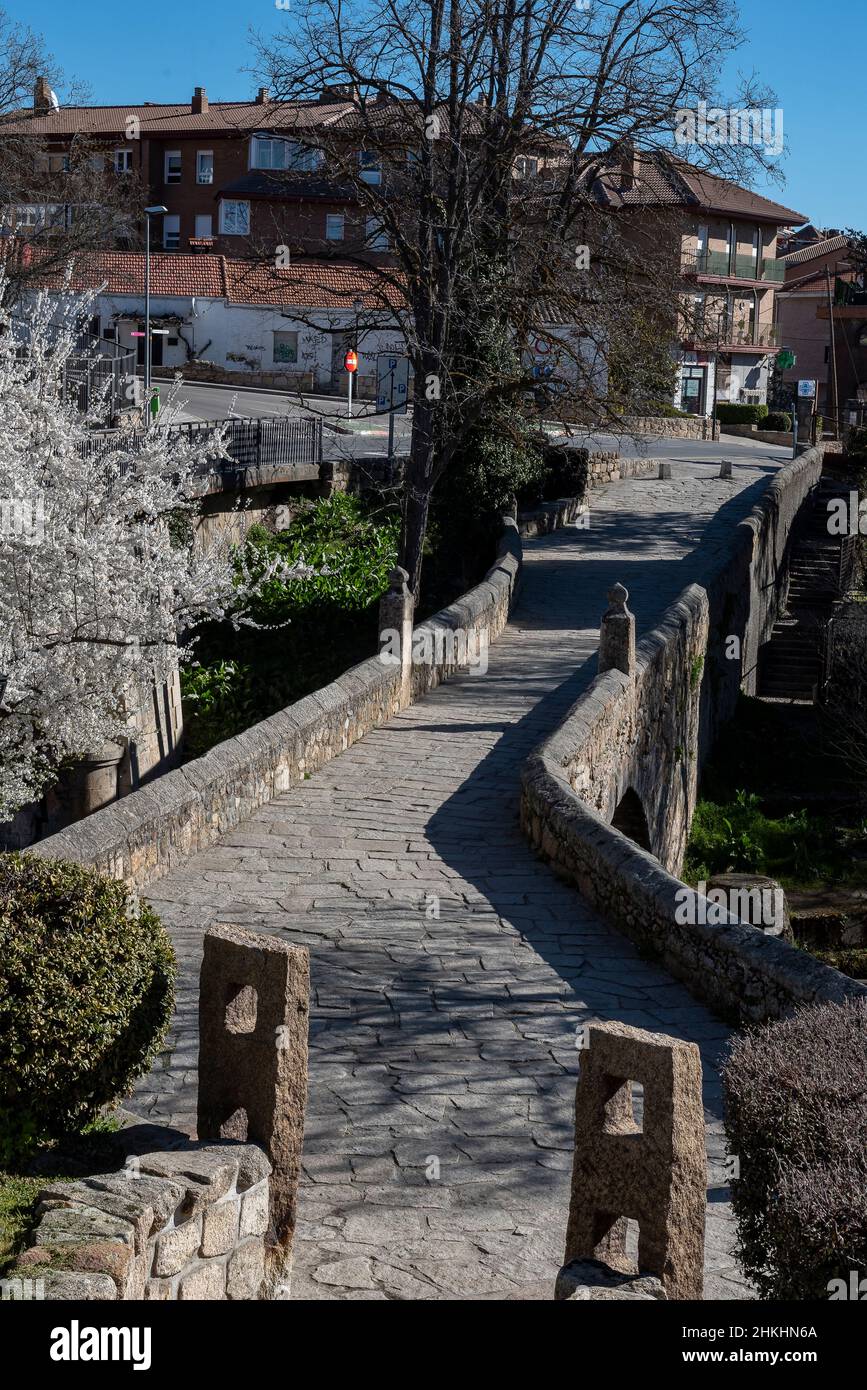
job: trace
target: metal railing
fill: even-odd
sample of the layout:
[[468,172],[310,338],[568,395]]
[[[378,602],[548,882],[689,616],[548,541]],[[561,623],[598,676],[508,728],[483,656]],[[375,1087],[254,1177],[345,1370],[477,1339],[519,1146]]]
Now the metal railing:
[[103,400],[112,418],[134,404],[129,388],[135,377],[136,363],[135,350],[126,350],[110,356],[71,355],[63,365],[63,391],[67,399],[73,399],[81,413],[87,413],[91,406]]
[[323,421],[315,415],[273,419],[243,418],[220,421],[195,421],[137,431],[131,433],[96,436],[85,443],[84,452],[89,455],[107,453],[118,446],[136,453],[159,429],[170,436],[207,441],[218,428],[225,431],[224,446],[229,458],[216,454],[206,456],[202,472],[232,473],[242,469],[302,467],[321,464],[323,452]]
[[766,257],[759,260],[758,256],[748,255],[735,255],[733,260],[727,251],[702,250],[683,252],[681,263],[683,273],[781,283],[784,279],[785,269],[784,263],[776,258]]

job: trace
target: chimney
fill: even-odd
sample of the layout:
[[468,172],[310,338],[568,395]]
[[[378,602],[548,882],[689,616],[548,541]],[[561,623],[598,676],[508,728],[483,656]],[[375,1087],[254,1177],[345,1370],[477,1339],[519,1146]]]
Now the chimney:
[[205,87],[195,87],[191,103],[191,114],[207,114],[209,109],[209,105]]
[[35,114],[44,115],[52,109],[52,93],[48,79],[44,76],[39,76],[36,80],[34,91],[33,110]]
[[621,190],[629,190],[635,187],[639,174],[639,154],[631,140],[625,140],[620,149],[621,166]]
[[256,104],[263,105],[269,103],[270,99],[269,89],[266,87],[260,87],[258,90],[256,100]]

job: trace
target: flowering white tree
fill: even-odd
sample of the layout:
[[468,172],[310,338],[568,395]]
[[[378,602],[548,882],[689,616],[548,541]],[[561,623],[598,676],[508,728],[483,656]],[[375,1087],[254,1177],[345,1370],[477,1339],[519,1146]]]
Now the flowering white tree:
[[199,620],[229,617],[239,622],[253,583],[224,539],[193,545],[183,517],[197,508],[195,492],[206,458],[224,452],[220,436],[196,443],[152,426],[140,448],[122,435],[96,437],[92,429],[108,417],[107,402],[96,402],[87,418],[62,394],[63,367],[75,349],[77,330],[94,296],[64,294],[36,296],[24,332],[0,312],[0,821],[40,794],[63,765],[123,735],[133,734],[138,691],[150,682],[163,682],[190,652],[180,641]]

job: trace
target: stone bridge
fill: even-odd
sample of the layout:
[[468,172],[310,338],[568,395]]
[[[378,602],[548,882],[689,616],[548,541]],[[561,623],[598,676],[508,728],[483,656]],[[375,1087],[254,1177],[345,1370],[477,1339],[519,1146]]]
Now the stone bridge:
[[[695,1041],[701,1049],[711,1182],[707,1204],[706,1297],[749,1298],[732,1257],[718,1072],[728,1025],[596,911],[606,891],[569,848],[578,788],[594,834],[633,833],[639,812],[660,862],[620,835],[621,854],[638,854],[638,879],[677,869],[703,736],[695,726],[703,699],[731,700],[739,682],[712,648],[724,633],[741,635],[745,679],[774,604],[769,596],[797,497],[820,467],[813,456],[780,488],[780,451],[696,442],[692,460],[671,463],[671,477],[608,482],[590,494],[589,526],[567,525],[523,544],[523,584],[515,599],[518,559],[509,544],[486,582],[432,625],[489,628],[495,637],[486,674],[412,671],[414,702],[401,709],[400,676],[374,659],[324,691],[39,847],[39,853],[78,857],[142,884],[171,931],[181,965],[177,1014],[169,1045],[132,1103],[151,1118],[190,1128],[196,1111],[196,988],[203,932],[214,921],[247,925],[309,948],[312,980],[310,1086],[293,1298],[549,1298],[564,1247],[579,1032],[590,1021],[616,1020]],[[600,615],[614,583],[626,585],[638,632],[639,681],[612,670],[595,681]],[[617,740],[616,758],[603,741],[576,760],[574,710],[589,737],[606,718]],[[682,792],[666,801],[653,789],[677,762],[677,749],[691,757]],[[524,822],[542,854],[535,853],[520,825],[521,773],[525,765]],[[748,519],[761,498],[770,498],[765,526]],[[719,477],[721,453],[737,460],[731,479]],[[541,744],[551,767],[526,761]],[[695,664],[710,633],[708,669]],[[634,700],[643,680],[653,701]],[[555,780],[552,801],[537,778]]]

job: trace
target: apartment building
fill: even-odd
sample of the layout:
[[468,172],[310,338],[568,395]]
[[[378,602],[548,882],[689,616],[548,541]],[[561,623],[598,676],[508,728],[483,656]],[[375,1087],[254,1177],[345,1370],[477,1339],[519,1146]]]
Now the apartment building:
[[784,255],[785,279],[778,294],[778,323],[786,345],[796,354],[796,365],[782,373],[783,385],[792,389],[799,378],[817,382],[816,409],[830,425],[836,415],[841,427],[861,422],[867,415],[867,277],[844,234],[816,232],[815,236]]
[[[18,208],[17,230],[25,231],[59,212],[60,181],[75,145],[86,148],[96,175],[119,178],[138,173],[153,205],[166,206],[167,213],[153,222],[154,243],[165,251],[216,250],[229,255],[258,255],[285,242],[298,251],[321,249],[324,242],[357,254],[363,248],[375,255],[384,249],[381,231],[359,210],[350,187],[316,174],[321,160],[309,141],[311,132],[339,121],[354,110],[342,88],[325,88],[318,103],[274,102],[265,87],[249,102],[210,102],[204,87],[197,87],[188,103],[98,107],[62,107],[55,104],[46,80],[36,82],[32,109],[3,124],[7,133],[31,135],[44,148],[45,175],[57,177],[45,204]],[[375,183],[381,177],[376,157],[357,151],[364,180]]]

